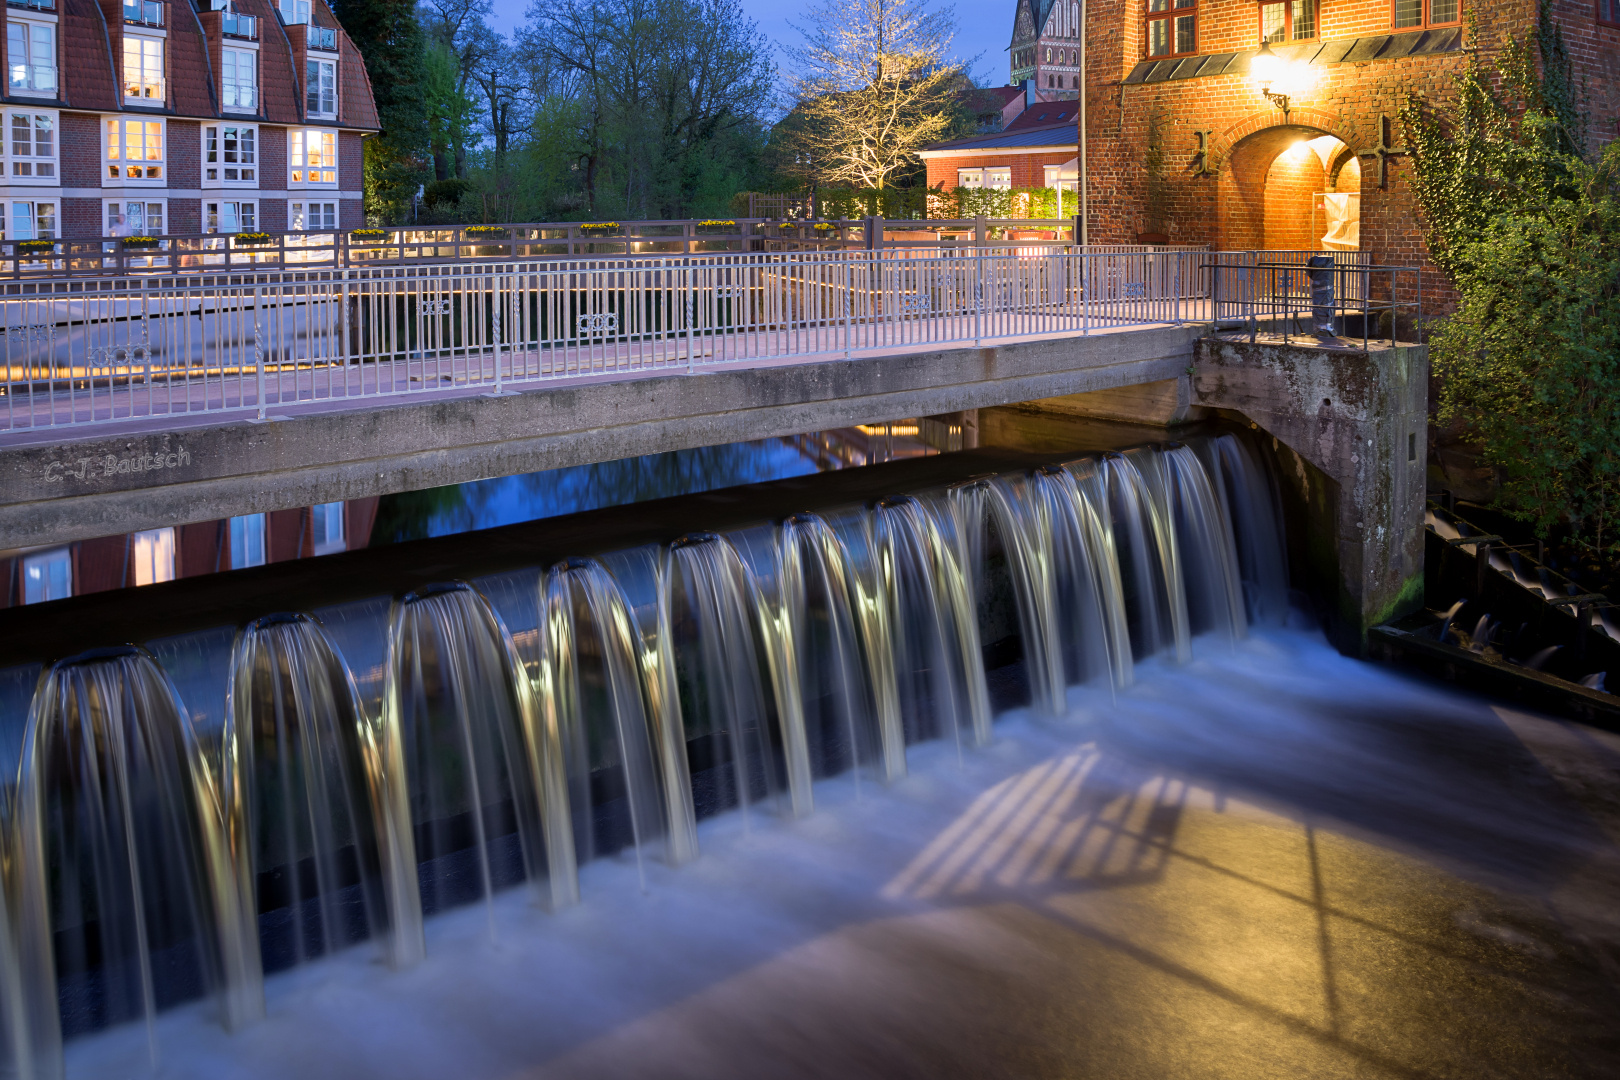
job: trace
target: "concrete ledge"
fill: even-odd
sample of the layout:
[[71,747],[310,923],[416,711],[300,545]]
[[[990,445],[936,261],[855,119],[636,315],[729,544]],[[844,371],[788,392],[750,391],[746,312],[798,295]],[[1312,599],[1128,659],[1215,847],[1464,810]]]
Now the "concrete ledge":
[[90,430],[71,440],[46,432],[32,445],[0,446],[0,548],[53,544],[149,528],[398,492],[679,449],[1018,402],[1176,378],[1189,367],[1198,326],[1154,328],[859,358],[725,367],[647,378],[596,379],[532,388],[499,399],[473,394],[424,400],[371,400],[358,407],[308,407],[276,423],[256,424],[243,419],[117,434]]

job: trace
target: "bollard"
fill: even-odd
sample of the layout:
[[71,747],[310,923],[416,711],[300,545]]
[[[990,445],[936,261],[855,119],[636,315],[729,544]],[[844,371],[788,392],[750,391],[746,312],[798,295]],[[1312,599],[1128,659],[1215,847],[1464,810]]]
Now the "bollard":
[[1334,259],[1332,255],[1314,255],[1309,257],[1307,264],[1307,274],[1310,282],[1313,331],[1320,340],[1337,339],[1334,325],[1335,294],[1334,281]]

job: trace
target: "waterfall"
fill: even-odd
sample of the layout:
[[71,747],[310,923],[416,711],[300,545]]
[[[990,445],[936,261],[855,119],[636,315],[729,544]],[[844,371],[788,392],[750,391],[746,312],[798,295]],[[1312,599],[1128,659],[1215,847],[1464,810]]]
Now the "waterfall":
[[364,713],[350,671],[319,624],[305,614],[283,614],[261,618],[242,629],[231,652],[223,749],[222,788],[227,831],[239,878],[245,913],[286,908],[290,924],[287,949],[297,963],[370,936],[385,937],[389,961],[396,967],[415,963],[424,953],[421,905],[405,781],[395,746],[385,746]]
[[455,583],[417,591],[396,603],[391,617],[387,690],[380,738],[388,754],[402,757],[422,882],[423,909],[429,912],[476,898],[489,902],[498,887],[526,880],[540,904],[554,909],[577,901],[577,877],[560,734],[538,709],[533,688],[504,626],[482,597],[465,584]]
[[790,698],[784,707],[781,691],[792,687],[794,673],[786,667],[772,612],[755,579],[729,542],[709,532],[683,536],[669,546],[664,569],[664,587],[669,598],[671,641],[689,755],[694,741],[703,740],[714,770],[712,800],[715,805],[738,804],[745,812],[757,802],[784,794],[791,814],[808,814],[812,804],[807,748],[798,703]]
[[[810,814],[816,780],[849,773],[852,785],[903,778],[909,742],[948,739],[964,753],[992,738],[988,667],[1021,661],[1034,711],[1064,723],[1075,686],[1128,690],[1138,661],[1160,652],[1177,661],[1283,615],[1287,597],[1279,509],[1269,474],[1244,439],[1229,436],[1094,456],[767,522],[503,573],[478,585],[449,583],[323,613],[265,615],[235,630],[209,627],[210,654],[230,671],[223,688],[194,679],[197,715],[225,716],[221,750],[205,754],[170,677],[151,654],[132,646],[89,652],[47,668],[32,696],[5,854],[15,888],[0,893],[0,1065],[29,1078],[60,1074],[63,1033],[139,1019],[149,1026],[165,1004],[213,991],[229,1028],[263,1012],[263,972],[375,938],[395,967],[424,955],[423,915],[482,900],[493,932],[493,893],[523,882],[547,909],[577,901],[579,863],[617,850],[678,865],[698,856],[697,819],[733,807]],[[500,613],[514,619],[523,658]]]
[[981,745],[989,741],[990,711],[980,655],[974,600],[967,576],[941,528],[950,526],[950,514],[934,515],[914,496],[895,496],[879,502],[872,513],[873,544],[882,576],[881,587],[887,602],[893,660],[907,741],[939,737],[954,739],[958,744]]
[[[541,584],[541,699],[560,735],[566,759],[571,804],[575,811],[574,845],[581,862],[593,857],[601,832],[608,851],[618,849],[623,831],[639,862],[656,845],[672,865],[687,861],[696,851],[695,826],[678,717],[653,707],[643,684],[637,637],[628,603],[615,580],[594,560],[574,558],[551,567]],[[594,812],[601,806],[624,806],[622,826],[612,816],[603,829]]]
[[159,1055],[153,1022],[160,1006],[197,988],[217,995],[226,1026],[234,1028],[264,1013],[256,936],[241,906],[215,786],[184,707],[165,673],[146,651],[127,646],[92,651],[54,665],[40,682],[31,706],[20,769],[15,843],[18,866],[18,958],[25,998],[23,1024],[12,1035],[37,1076],[60,1071],[59,990],[64,979],[76,984],[98,1015],[74,1018],[76,1026],[141,1019],[146,1025],[153,1064]]

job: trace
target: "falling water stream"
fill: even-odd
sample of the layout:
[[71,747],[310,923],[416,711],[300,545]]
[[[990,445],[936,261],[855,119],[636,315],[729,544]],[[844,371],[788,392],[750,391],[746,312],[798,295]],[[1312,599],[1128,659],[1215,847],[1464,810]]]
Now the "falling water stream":
[[[666,545],[574,558],[493,584],[449,582],[397,597],[370,643],[355,644],[309,613],[270,613],[240,629],[230,653],[220,747],[210,752],[165,670],[149,651],[129,646],[87,652],[47,668],[34,692],[4,851],[9,886],[0,898],[0,1064],[27,1078],[60,1075],[63,1037],[83,1027],[152,1020],[165,1004],[210,993],[229,1028],[263,1013],[263,973],[348,947],[373,947],[395,968],[424,956],[423,916],[524,884],[547,910],[579,901],[578,864],[606,853],[678,865],[698,856],[696,818],[735,807],[750,819],[812,813],[815,780],[852,771],[857,782],[888,783],[906,774],[908,745],[942,739],[967,755],[993,738],[985,628],[1001,618],[1015,628],[1031,705],[1061,716],[1073,686],[1127,687],[1145,656],[1190,657],[1195,636],[1218,646],[1281,614],[1286,592],[1278,511],[1269,478],[1245,444],[1226,434],[1192,444],[1145,448],[891,496],[870,506],[801,513],[725,535],[692,532]],[[63,988],[92,1001],[90,1022],[64,1026]],[[360,653],[379,659],[370,696],[356,688]]]

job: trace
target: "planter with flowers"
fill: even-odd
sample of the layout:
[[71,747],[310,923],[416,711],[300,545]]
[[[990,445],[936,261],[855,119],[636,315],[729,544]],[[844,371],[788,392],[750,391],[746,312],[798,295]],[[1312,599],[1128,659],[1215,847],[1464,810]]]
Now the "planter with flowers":
[[151,236],[131,236],[122,239],[122,246],[127,251],[148,251],[156,249],[160,246],[159,238]]
[[16,254],[21,257],[41,258],[53,254],[55,250],[55,242],[51,240],[22,240],[15,242],[14,246]]
[[273,242],[274,238],[270,234],[262,232],[246,232],[235,234],[235,247],[253,247],[267,245]]

